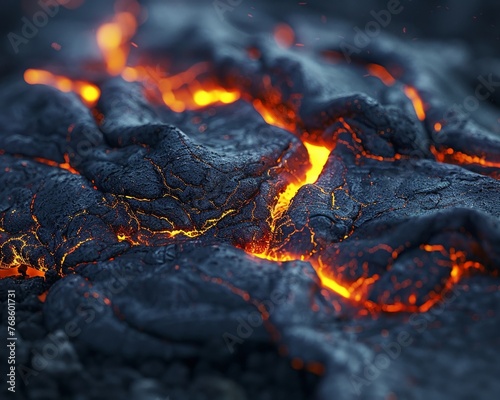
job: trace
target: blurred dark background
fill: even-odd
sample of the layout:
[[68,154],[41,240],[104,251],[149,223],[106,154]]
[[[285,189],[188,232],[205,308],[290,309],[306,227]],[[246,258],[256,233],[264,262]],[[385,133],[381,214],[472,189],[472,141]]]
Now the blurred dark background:
[[[500,2],[496,0],[476,0],[472,1],[456,0],[400,0],[399,2],[404,8],[402,12],[394,17],[390,24],[384,30],[393,34],[402,39],[411,41],[437,38],[447,40],[457,40],[466,42],[480,51],[489,51],[494,50],[496,55],[500,54]],[[299,1],[280,0],[273,2],[282,9],[281,13],[277,12],[275,16],[279,17],[287,13],[304,13],[305,9],[311,10],[335,20],[341,20],[352,21],[354,25],[362,27],[374,18],[369,14],[372,10],[377,11],[387,8],[388,0],[331,1],[317,0],[306,0],[302,3]]]
[[[0,77],[20,71],[24,68],[39,67],[40,62],[58,56],[67,60],[98,57],[97,50],[89,38],[93,38],[97,27],[112,16],[116,0],[1,0],[0,5]],[[428,1],[400,0],[403,11],[393,16],[389,25],[382,30],[408,42],[424,42],[429,39],[458,44],[465,44],[476,58],[500,58],[500,0],[432,0]],[[220,27],[230,27],[222,21],[235,25],[234,21],[238,21],[236,28],[250,35],[263,30],[263,21],[272,16],[275,21],[307,17],[318,18],[318,24],[323,24],[327,35],[342,23],[347,34],[356,27],[363,29],[367,22],[373,21],[372,11],[387,9],[389,2],[398,0],[367,0],[345,1],[305,0],[137,0],[144,6],[146,23],[148,4],[154,3],[172,7],[174,13],[177,6],[198,8],[205,6],[205,12],[212,13],[217,17],[216,5],[226,7]],[[58,1],[63,4],[54,17],[50,17],[47,25],[40,29],[43,33],[21,45],[15,53],[8,34],[20,34],[26,19],[31,20],[40,9],[40,2]],[[54,43],[61,45],[60,49],[54,49]]]
[[[494,56],[500,53],[500,2],[496,0],[428,0],[424,1],[412,0],[399,0],[404,10],[396,16],[386,30],[403,39],[410,40],[420,40],[432,38],[461,40],[468,43],[479,51],[494,51]],[[370,14],[371,9],[376,11],[387,8],[388,0],[329,1],[321,0],[275,0],[271,1],[241,0],[241,1],[231,12],[247,15],[252,25],[258,30],[259,14],[269,12],[279,19],[285,18],[290,15],[312,13],[323,15],[332,22],[336,20],[352,21],[353,25],[363,25],[374,18]],[[23,16],[30,17],[40,8],[38,2],[47,0],[1,0],[0,5],[0,33],[2,37],[2,58],[9,54],[7,33],[21,31]],[[54,18],[71,18],[77,21],[81,20],[82,15],[91,16],[98,20],[104,18],[112,12],[115,0],[56,0],[66,4],[67,8],[62,7],[60,12]],[[162,3],[182,4],[196,7],[202,4],[210,5],[213,9],[217,0],[162,0]],[[239,0],[218,0],[226,4],[236,4]],[[139,0],[141,4],[149,1]]]

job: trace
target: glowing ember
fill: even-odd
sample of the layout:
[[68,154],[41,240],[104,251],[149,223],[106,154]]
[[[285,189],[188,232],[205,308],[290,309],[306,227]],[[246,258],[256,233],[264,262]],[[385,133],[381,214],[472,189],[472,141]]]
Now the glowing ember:
[[100,89],[95,85],[88,82],[76,80],[72,80],[66,77],[53,74],[47,71],[35,69],[27,69],[24,74],[24,80],[29,84],[41,84],[54,87],[64,92],[74,92],[78,94],[87,105],[92,106],[96,103],[100,96]]
[[43,164],[64,169],[73,174],[79,175],[78,174],[80,173],[70,166],[69,157],[66,153],[64,156],[65,162],[63,163],[58,163],[54,161],[42,158],[35,158],[35,161],[39,162]]
[[109,74],[115,76],[121,74],[126,66],[129,50],[130,40],[135,34],[137,27],[137,23],[136,16],[130,12],[121,12],[116,14],[112,21],[104,24],[97,30],[97,42],[105,60],[107,70]]
[[[421,121],[425,120],[426,115],[425,110],[425,106],[418,92],[414,87],[406,85],[403,90],[405,94],[412,103],[416,114],[419,120]],[[393,86],[396,82],[396,80],[390,72],[384,67],[380,65],[376,64],[367,64],[366,67],[370,75],[376,77],[382,81],[386,86]],[[441,124],[437,123],[438,128],[436,128],[436,131],[439,131],[441,127]]]
[[[321,173],[331,151],[326,147],[314,145],[308,142],[302,141],[307,150],[309,155],[310,168],[308,170],[304,179],[299,182],[290,183],[285,190],[279,195],[276,203],[271,212],[271,232],[274,232],[276,221],[281,218],[288,208],[291,202],[301,187],[305,185],[315,183]],[[256,109],[261,115],[267,123],[285,129],[291,126],[279,118],[278,110],[266,108],[261,100],[255,99],[253,104]]]
[[[463,276],[470,270],[476,269],[477,270],[484,270],[484,266],[480,263],[467,260],[466,254],[462,251],[458,251],[451,247],[448,252],[442,245],[424,245],[420,247],[427,252],[438,252],[449,258],[449,264],[451,268],[451,273],[449,278],[445,285],[445,290],[450,290],[454,284],[458,283]],[[418,311],[423,312],[427,311],[440,300],[442,295],[436,294],[418,308]]]
[[139,81],[144,84],[146,91],[153,94],[159,92],[165,105],[176,112],[182,112],[186,110],[196,110],[214,104],[229,104],[237,101],[240,97],[240,93],[234,90],[230,91],[223,88],[214,81],[200,78],[201,75],[208,73],[208,63],[199,63],[185,71],[174,75],[168,76],[162,71],[145,66],[129,67],[125,68],[122,74],[123,79],[129,82]]
[[268,124],[276,126],[289,131],[290,132],[295,133],[297,126],[297,110],[301,95],[297,94],[293,95],[294,104],[290,104],[291,101],[284,103],[281,91],[273,86],[270,76],[263,76],[262,84],[264,93],[266,94],[264,98],[252,98],[247,95],[247,100],[252,102],[253,106],[261,115]]
[[0,279],[22,275],[24,275],[28,277],[44,277],[45,273],[39,270],[32,267],[27,267],[17,266],[19,267],[15,267],[4,269],[0,269]]
[[390,86],[394,85],[396,81],[394,77],[388,72],[386,68],[377,64],[369,64],[366,66],[370,75],[374,76],[380,79],[385,85]]
[[[304,146],[308,150],[310,166],[303,180],[290,183],[284,191],[278,195],[277,201],[272,209],[269,223],[271,234],[275,231],[277,222],[284,214],[288,209],[293,199],[301,187],[310,184],[314,184],[317,180],[323,169],[328,159],[330,153],[329,149],[323,146],[319,146],[303,141]],[[257,257],[275,261],[280,261],[303,260],[308,258],[308,255],[302,255],[298,256],[290,253],[277,252],[267,246],[266,250],[261,250],[258,245],[250,244],[246,249],[247,252]],[[260,100],[256,99],[253,104],[256,109],[262,116],[267,123],[284,128],[288,125],[279,119],[276,112],[266,108]],[[322,268],[314,263],[313,264],[324,286],[344,297],[348,298],[350,294],[348,290],[331,278],[321,273]]]
[[276,42],[280,47],[287,48],[291,47],[294,44],[295,36],[293,29],[287,24],[282,23],[282,24],[277,25],[274,31],[274,37]]
[[410,86],[405,86],[404,91],[405,94],[412,102],[417,116],[420,121],[423,121],[426,117],[424,104],[418,93],[416,89]]
[[[292,183],[287,186],[286,190],[279,195],[278,200],[272,211],[271,216],[272,220],[275,221],[281,217],[288,208],[291,202],[301,187],[308,184],[312,184],[316,182],[323,168],[327,161],[330,151],[326,148],[322,146],[317,146],[306,142],[302,142],[308,151],[309,155],[309,159],[311,166],[307,172],[304,180],[296,183]],[[273,229],[273,224],[270,225]]]
[[325,270],[320,262],[318,267],[314,267],[320,279],[323,286],[331,290],[336,293],[345,298],[351,298],[351,293],[348,288],[340,284],[327,273],[325,273]]
[[[315,251],[296,254],[272,247],[272,240],[279,232],[278,224],[282,222],[299,190],[306,185],[315,184],[328,160],[331,149],[336,145],[337,137],[333,136],[328,147],[316,145],[308,141],[308,133],[300,130],[303,124],[299,118],[299,103],[302,99],[301,93],[283,94],[278,85],[274,88],[271,75],[264,75],[258,89],[262,92],[254,97],[243,88],[235,89],[224,88],[212,73],[212,65],[206,62],[197,63],[185,71],[171,75],[157,66],[153,68],[149,65],[127,65],[130,45],[138,46],[130,42],[137,30],[140,7],[134,0],[130,0],[113,18],[99,27],[96,34],[96,40],[104,60],[103,70],[109,75],[122,77],[126,82],[141,82],[148,99],[159,99],[174,112],[199,109],[212,105],[232,104],[241,98],[250,103],[268,124],[287,130],[300,138],[309,155],[309,167],[301,179],[289,183],[275,198],[273,204],[269,206],[268,233],[265,239],[243,246],[248,253],[261,258],[276,261],[310,260]],[[349,268],[345,265],[327,265],[323,259],[315,257],[311,262],[324,287],[339,295],[363,306],[368,310],[381,310],[389,312],[406,311],[427,311],[441,296],[437,294],[418,307],[418,297],[414,292],[400,300],[389,302],[382,301],[375,303],[367,300],[370,286],[379,280],[379,275],[367,273],[353,282],[349,282],[341,272]],[[27,69],[23,77],[27,83],[50,85],[64,92],[76,92],[88,106],[94,106],[100,97],[100,89],[92,83],[72,79],[43,70]],[[383,66],[371,63],[364,65],[370,75],[377,78],[387,86],[398,84],[412,104],[417,118],[423,122],[426,117],[426,106],[415,87],[398,83],[395,77]],[[427,252],[439,251],[449,259],[451,271],[445,290],[451,288],[469,269],[483,269],[481,264],[466,260],[465,253],[438,246],[425,245],[421,248]],[[437,161],[454,163],[479,165],[483,167],[499,168],[500,164],[478,155],[469,155],[450,148],[438,149],[431,147]],[[180,236],[192,238],[200,237],[215,227],[223,219],[239,212],[230,208],[217,217],[208,219],[196,229],[183,229],[155,230],[155,234],[162,234],[169,238]],[[358,131],[351,128],[344,118],[338,118],[342,131],[350,133],[353,139],[352,147],[356,149],[359,155],[371,159],[390,162],[400,160],[403,156],[397,152],[393,157],[385,157],[365,151]],[[290,48],[295,43],[295,33],[289,25],[283,23],[276,26],[273,37],[281,48]],[[0,271],[0,277],[15,275],[21,273],[30,276],[37,275],[32,267],[22,269],[26,262],[20,253],[14,253],[14,261],[8,272]],[[148,245],[148,241],[132,231],[115,231],[117,240],[132,245]],[[63,163],[41,158],[34,158],[38,162],[79,174],[70,164],[69,156],[65,154]],[[64,253],[61,263],[81,246],[94,239],[86,237]],[[382,243],[379,247],[388,252],[395,261],[400,252]],[[433,126],[435,132],[441,132],[442,122],[436,122]],[[252,58],[258,59],[260,52],[256,49]],[[368,262],[364,262],[363,269],[368,270]],[[332,203],[336,198],[332,192]],[[352,261],[356,262],[354,255]]]
[[483,167],[492,168],[500,168],[500,162],[491,161],[483,157],[475,155],[469,155],[460,151],[457,151],[451,148],[446,148],[438,150],[433,146],[431,146],[431,150],[435,157],[437,161],[442,162],[446,162],[461,165],[478,165]]

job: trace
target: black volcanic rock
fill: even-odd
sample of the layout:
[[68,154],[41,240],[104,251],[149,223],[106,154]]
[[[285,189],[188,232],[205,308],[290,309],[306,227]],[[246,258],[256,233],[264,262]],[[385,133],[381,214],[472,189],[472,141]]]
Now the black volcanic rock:
[[[145,63],[170,78],[202,61],[207,67],[196,79],[239,94],[234,103],[189,107],[180,114],[165,106],[152,77],[133,83],[105,73],[79,25],[97,27],[102,19],[95,4],[62,13],[32,40],[33,49],[8,61],[1,60],[0,92],[0,290],[2,330],[8,320],[7,290],[16,292],[17,394],[20,399],[310,399],[489,399],[498,397],[499,350],[500,160],[497,60],[479,56],[495,53],[493,39],[476,49],[438,41],[401,40],[387,33],[401,22],[410,29],[415,22],[394,14],[394,24],[346,59],[343,48],[353,41],[353,25],[329,17],[352,13],[350,4],[334,5],[327,16],[312,10],[320,6],[301,4],[303,14],[285,13],[281,2],[257,6],[245,1],[220,16],[214,3],[207,7],[146,1],[149,15],[130,48],[130,65]],[[27,67],[39,67],[100,86],[100,101],[89,107],[76,94],[23,82],[20,76]],[[316,156],[307,157],[306,143],[325,147],[330,154],[315,183],[302,184]],[[54,41],[53,32],[82,40],[71,52],[42,50]],[[278,47],[272,33],[278,22],[289,24],[294,33],[291,47]],[[279,197],[292,182],[301,187],[280,213],[274,209]],[[490,96],[480,101],[475,90],[481,83]],[[7,360],[7,348],[2,345],[0,359]]]

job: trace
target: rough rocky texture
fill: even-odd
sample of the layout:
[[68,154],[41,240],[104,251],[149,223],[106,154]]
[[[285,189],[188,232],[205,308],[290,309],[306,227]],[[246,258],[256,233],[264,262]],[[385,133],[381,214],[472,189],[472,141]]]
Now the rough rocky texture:
[[[500,224],[500,146],[495,68],[499,62],[459,45],[404,42],[383,32],[349,60],[342,53],[344,40],[353,41],[352,25],[338,22],[333,29],[314,12],[286,18],[301,45],[282,49],[270,38],[279,5],[271,5],[259,21],[258,30],[250,34],[237,11],[224,26],[213,9],[148,2],[151,19],[141,27],[132,57],[155,61],[158,70],[168,63],[171,73],[182,71],[203,60],[210,66],[205,78],[241,95],[238,101],[177,113],[164,106],[147,82],[133,83],[84,67],[93,56],[84,50],[70,63],[61,52],[45,57],[33,51],[11,62],[3,61],[0,95],[0,273],[1,324],[5,332],[7,289],[16,290],[18,398],[35,399],[322,399],[491,399],[500,393],[498,364]],[[99,84],[101,96],[95,107],[87,107],[77,95],[41,85],[29,86],[19,76],[26,66],[43,67]],[[302,182],[311,164],[304,143],[325,146],[331,153],[315,184],[302,185],[285,210],[276,215],[272,208],[288,184]],[[481,81],[479,74],[493,83],[490,100],[480,102],[472,114],[459,107]],[[67,23],[64,15],[33,40],[42,41]],[[270,261],[249,254],[252,249],[267,249]],[[413,95],[421,98],[425,115],[421,118]],[[388,79],[374,64],[384,67],[394,78]],[[6,347],[1,345],[0,358],[6,360]]]

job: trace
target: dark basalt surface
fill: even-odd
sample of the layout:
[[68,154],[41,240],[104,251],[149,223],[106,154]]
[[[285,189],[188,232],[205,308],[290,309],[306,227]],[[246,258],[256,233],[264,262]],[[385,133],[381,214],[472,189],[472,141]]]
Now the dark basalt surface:
[[[279,5],[270,5],[257,30],[237,11],[223,24],[212,8],[148,2],[151,19],[140,28],[133,57],[172,62],[175,73],[203,60],[210,64],[209,76],[227,89],[240,91],[242,97],[234,103],[175,113],[144,93],[142,85],[85,71],[84,64],[95,57],[84,50],[70,62],[57,53],[45,58],[35,52],[3,65],[0,94],[0,267],[19,268],[19,275],[0,279],[2,333],[6,331],[8,289],[16,290],[18,388],[15,399],[235,399],[491,399],[499,396],[500,262],[500,151],[497,61],[466,46],[402,41],[384,31],[348,62],[342,56],[342,40],[352,40],[352,25],[339,22],[334,27],[318,23],[318,14],[286,17],[302,47],[278,48],[271,35]],[[97,82],[102,93],[96,107],[90,110],[76,95],[40,85],[29,86],[20,77],[27,66],[50,68],[56,64],[64,74]],[[284,213],[273,223],[271,211],[277,197],[290,183],[302,181],[310,165],[303,140],[332,150],[316,183],[302,186]],[[477,110],[470,114],[455,107],[473,92],[480,74],[495,83],[490,102],[480,102]],[[264,242],[277,258],[293,255],[298,261],[268,261],[243,251]],[[387,85],[368,71],[372,63],[399,71],[393,84]],[[416,87],[425,105],[426,118],[420,121],[404,90]],[[268,124],[251,104],[256,99],[277,114],[284,129]],[[348,299],[322,285],[320,277],[360,289]],[[36,44],[68,22],[63,15],[34,40]],[[474,155],[476,162],[465,162],[455,154]],[[45,276],[32,277],[31,268],[43,271]],[[6,360],[6,347],[0,345],[0,359]]]

